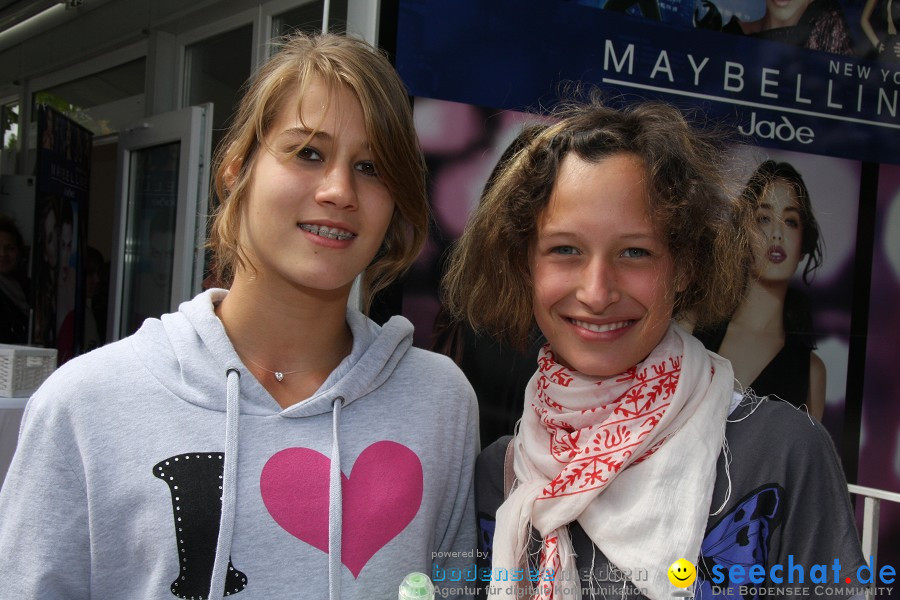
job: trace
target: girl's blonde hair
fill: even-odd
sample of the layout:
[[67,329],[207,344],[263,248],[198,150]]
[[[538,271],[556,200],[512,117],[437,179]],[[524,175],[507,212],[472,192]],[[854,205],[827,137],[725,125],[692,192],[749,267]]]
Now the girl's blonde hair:
[[362,107],[368,141],[379,174],[395,202],[395,209],[382,245],[364,277],[365,307],[369,304],[375,293],[389,284],[412,264],[422,247],[427,233],[428,214],[425,183],[425,162],[414,128],[410,101],[404,85],[384,54],[363,40],[332,34],[312,35],[297,33],[282,40],[280,50],[251,78],[228,131],[217,152],[213,172],[213,186],[219,202],[212,216],[208,245],[213,254],[214,276],[223,284],[229,284],[238,268],[254,269],[240,245],[240,230],[255,157],[259,151],[270,151],[265,145],[266,136],[288,98],[297,93],[301,99],[313,81],[323,82],[331,96],[342,85],[352,90]]
[[535,325],[533,314],[533,286],[529,266],[529,254],[536,236],[539,218],[548,203],[563,159],[570,151],[585,161],[596,162],[614,154],[627,153],[639,157],[645,168],[650,214],[662,231],[677,267],[674,301],[675,313],[691,314],[698,324],[713,323],[729,317],[743,296],[752,259],[753,213],[729,188],[723,173],[724,138],[715,132],[693,127],[679,110],[661,102],[646,102],[618,110],[603,105],[597,98],[585,103],[570,103],[557,110],[560,120],[539,133],[502,167],[468,222],[463,235],[452,250],[444,280],[444,302],[454,317],[467,319],[474,328],[521,348],[527,343]]

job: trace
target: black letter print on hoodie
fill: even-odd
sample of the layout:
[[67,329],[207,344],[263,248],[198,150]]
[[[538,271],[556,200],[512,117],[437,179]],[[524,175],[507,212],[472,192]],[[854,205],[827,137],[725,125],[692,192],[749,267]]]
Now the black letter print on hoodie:
[[[204,452],[177,455],[160,462],[153,467],[153,475],[167,483],[171,491],[175,531],[179,558],[180,572],[170,587],[172,594],[180,598],[206,598],[209,591],[219,529],[222,504],[222,480],[224,468],[224,455],[219,452]],[[245,575],[234,568],[229,557],[225,589],[226,595],[238,593],[246,587],[247,579]]]

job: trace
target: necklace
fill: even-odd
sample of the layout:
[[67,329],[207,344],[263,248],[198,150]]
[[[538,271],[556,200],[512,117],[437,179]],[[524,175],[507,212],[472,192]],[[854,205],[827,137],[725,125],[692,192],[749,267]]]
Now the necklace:
[[[313,370],[314,369],[301,369],[290,371],[282,371],[272,370],[267,368],[241,353],[237,353],[257,367],[267,372],[272,374],[277,382],[281,382],[284,380],[285,376],[302,372]],[[343,350],[340,356],[346,356],[352,349],[352,337],[351,337],[348,345]]]
[[277,382],[281,382],[286,375],[294,374],[300,372],[300,370],[295,370],[286,372],[278,371],[274,371],[265,367],[254,361],[248,357],[246,357],[248,361],[257,367],[265,371],[273,374]]

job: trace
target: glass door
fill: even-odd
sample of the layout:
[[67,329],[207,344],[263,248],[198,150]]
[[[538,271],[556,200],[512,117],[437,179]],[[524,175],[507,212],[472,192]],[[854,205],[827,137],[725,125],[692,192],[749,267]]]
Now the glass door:
[[205,218],[207,209],[210,157],[212,104],[204,104],[149,118],[120,132],[117,174],[117,202],[111,271],[110,324],[108,328],[110,341],[124,337],[136,331],[144,320],[175,310],[180,302],[187,300],[200,291],[204,265]]

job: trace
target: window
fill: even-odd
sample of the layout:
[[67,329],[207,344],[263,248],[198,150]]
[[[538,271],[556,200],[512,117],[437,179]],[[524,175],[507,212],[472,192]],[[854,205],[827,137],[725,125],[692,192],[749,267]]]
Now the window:
[[214,103],[213,120],[212,148],[216,149],[240,98],[241,87],[250,75],[251,69],[252,41],[252,23],[189,45],[185,48],[185,91],[184,106],[193,106],[209,102]]
[[2,135],[2,145],[0,145],[0,174],[14,174],[16,171],[16,162],[18,151],[20,145],[18,124],[19,116],[19,106],[17,102],[13,102],[5,105],[0,105],[0,135]]

